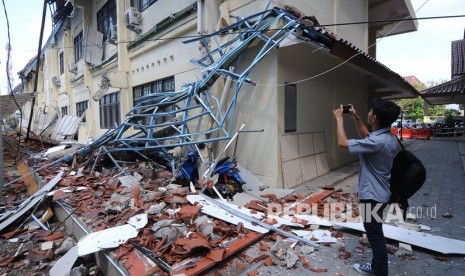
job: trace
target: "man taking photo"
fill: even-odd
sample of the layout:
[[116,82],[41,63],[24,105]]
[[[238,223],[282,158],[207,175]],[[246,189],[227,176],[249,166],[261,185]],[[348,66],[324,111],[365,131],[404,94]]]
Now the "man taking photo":
[[[354,264],[354,269],[362,275],[372,275],[383,276],[388,275],[388,260],[386,247],[382,224],[383,211],[390,199],[391,195],[389,181],[394,157],[398,151],[398,143],[396,137],[390,133],[390,125],[397,119],[400,113],[400,107],[390,101],[376,98],[372,100],[366,123],[371,127],[372,132],[370,132],[352,105],[346,106],[342,106],[333,110],[333,114],[336,121],[337,131],[337,139],[339,147],[348,148],[350,153],[358,154],[360,163],[358,195],[359,199],[364,227],[373,252],[372,264]],[[344,127],[344,114],[347,114],[354,122],[361,139],[347,139]]]

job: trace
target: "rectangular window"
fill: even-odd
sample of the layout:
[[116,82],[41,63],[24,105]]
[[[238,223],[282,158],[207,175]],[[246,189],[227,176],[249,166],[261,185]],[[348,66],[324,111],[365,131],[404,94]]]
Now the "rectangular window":
[[74,61],[77,62],[83,58],[83,32],[81,31],[78,35],[74,37]]
[[131,6],[136,8],[141,12],[148,8],[150,6],[154,3],[158,1],[159,0],[131,0]]
[[285,87],[285,93],[284,124],[285,132],[294,132],[296,131],[297,121],[297,89],[295,84],[286,84]]
[[59,72],[61,76],[64,72],[64,54],[62,51],[59,55]]
[[[84,101],[76,103],[76,115],[80,117],[81,117],[88,108],[88,101]],[[83,117],[82,122],[85,122],[86,120],[85,115],[84,118]]]
[[97,30],[102,33],[103,33],[103,40],[105,41],[111,37],[111,31],[112,25],[116,25],[117,23],[116,10],[116,4],[115,0],[110,0],[106,2],[106,3],[97,13]]
[[115,92],[104,96],[99,100],[100,122],[100,128],[111,129],[115,128],[115,124],[118,125],[120,124],[120,97],[119,92]]
[[65,117],[63,116],[68,115],[68,106],[63,106],[65,107],[61,107],[62,118],[63,117]]
[[[154,101],[148,101],[142,97],[155,93],[173,92],[175,88],[174,76],[172,76],[167,78],[144,84],[133,88],[133,98],[134,106],[141,103],[143,100],[148,102],[143,102],[144,106],[149,106],[158,102]],[[156,123],[161,123],[175,117],[175,114],[163,116],[156,119]],[[171,105],[163,108],[159,108],[158,112],[167,112],[175,110],[174,105]],[[150,118],[146,118],[141,122],[147,124],[150,122]]]

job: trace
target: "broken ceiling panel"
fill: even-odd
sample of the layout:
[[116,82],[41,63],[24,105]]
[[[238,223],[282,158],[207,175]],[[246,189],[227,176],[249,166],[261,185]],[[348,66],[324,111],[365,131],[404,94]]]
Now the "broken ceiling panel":
[[[410,230],[385,224],[383,224],[383,231],[386,238],[395,240],[420,247],[439,252],[445,254],[465,254],[465,241],[460,240],[456,240],[434,235],[429,234]],[[352,229],[364,232],[364,228],[362,223],[338,223],[333,225],[337,227],[342,227]]]

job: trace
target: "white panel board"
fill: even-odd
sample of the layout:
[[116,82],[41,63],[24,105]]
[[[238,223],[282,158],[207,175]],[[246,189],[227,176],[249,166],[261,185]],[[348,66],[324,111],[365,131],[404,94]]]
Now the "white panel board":
[[[432,235],[427,233],[413,231],[389,225],[384,224],[383,226],[384,236],[389,239],[390,239],[435,251],[445,254],[465,254],[465,241],[452,239],[444,237]],[[365,231],[362,223],[338,223],[333,226],[343,227],[352,229],[360,231]]]

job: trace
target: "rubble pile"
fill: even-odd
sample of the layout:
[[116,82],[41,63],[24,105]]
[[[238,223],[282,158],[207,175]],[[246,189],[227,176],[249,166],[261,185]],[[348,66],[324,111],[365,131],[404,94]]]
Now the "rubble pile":
[[[0,192],[1,226],[13,216],[18,215],[16,219],[1,230],[0,274],[15,275],[19,269],[35,276],[49,273],[54,276],[75,273],[82,275],[100,275],[105,274],[96,263],[94,252],[104,250],[128,275],[169,275],[238,274],[257,275],[261,269],[272,268],[287,271],[296,269],[318,273],[332,271],[330,267],[321,263],[321,259],[329,256],[343,261],[348,264],[372,255],[366,235],[354,244],[352,239],[335,227],[337,223],[350,223],[359,221],[357,193],[347,192],[329,183],[307,195],[294,193],[281,196],[271,193],[260,194],[260,199],[249,200],[243,207],[218,199],[207,199],[197,190],[177,184],[173,175],[167,168],[154,162],[130,161],[111,162],[103,158],[74,159],[72,164],[60,163],[50,166],[54,160],[31,158],[26,161],[32,170],[38,168],[36,178],[42,179],[41,188],[51,185],[44,196],[19,217],[19,210],[24,209],[42,190],[28,195],[30,184],[22,180],[14,181]],[[398,257],[399,261],[414,261],[418,258],[413,256],[410,245],[401,243],[398,248],[389,244],[388,251]],[[65,226],[69,220],[75,220],[85,227],[88,234],[76,241],[73,239],[74,233],[68,232]],[[59,207],[67,210],[70,215],[60,220],[53,212]],[[17,174],[12,171],[7,174],[10,179]]]

